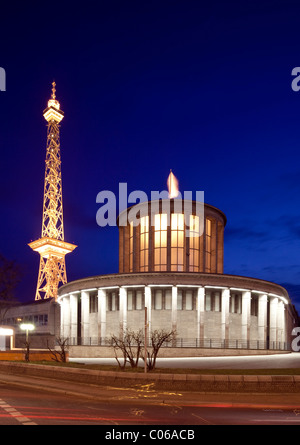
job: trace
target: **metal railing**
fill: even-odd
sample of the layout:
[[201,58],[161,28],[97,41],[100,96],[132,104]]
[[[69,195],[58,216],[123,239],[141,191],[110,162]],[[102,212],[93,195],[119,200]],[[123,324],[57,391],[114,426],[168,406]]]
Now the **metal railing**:
[[[200,339],[196,338],[192,339],[181,338],[177,338],[173,340],[163,343],[162,347],[167,348],[191,348],[222,349],[235,349],[258,350],[279,350],[286,351],[291,350],[291,345],[287,342],[266,341],[256,340],[248,340],[234,339],[230,340],[209,338]],[[94,337],[70,337],[68,341],[69,346],[111,346],[111,341],[109,337],[102,338]]]

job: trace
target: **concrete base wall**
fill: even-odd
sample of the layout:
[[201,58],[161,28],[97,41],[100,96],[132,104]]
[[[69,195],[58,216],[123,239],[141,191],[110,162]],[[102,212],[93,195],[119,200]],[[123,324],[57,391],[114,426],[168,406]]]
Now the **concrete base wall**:
[[[15,350],[5,351],[0,351],[0,361],[24,361],[25,359],[25,353],[23,350],[17,349],[13,349]],[[46,351],[32,350],[34,351],[30,351],[30,361],[52,361],[53,357],[53,355],[49,352],[51,351]],[[67,353],[67,362],[69,357]]]
[[[195,348],[173,348],[161,348],[158,355],[159,358],[195,357],[235,356],[258,355],[266,355],[282,353],[289,353],[289,351],[267,350],[232,349],[207,349],[203,348],[199,349]],[[69,346],[69,358],[114,358],[114,351],[112,347],[102,346]]]

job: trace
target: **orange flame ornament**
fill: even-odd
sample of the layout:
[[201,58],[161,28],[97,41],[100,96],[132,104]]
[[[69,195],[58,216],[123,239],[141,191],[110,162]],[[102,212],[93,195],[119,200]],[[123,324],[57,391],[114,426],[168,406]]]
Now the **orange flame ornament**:
[[168,187],[169,199],[172,199],[177,197],[179,193],[178,181],[174,174],[173,175],[172,170],[170,170],[170,173],[168,177],[167,183]]

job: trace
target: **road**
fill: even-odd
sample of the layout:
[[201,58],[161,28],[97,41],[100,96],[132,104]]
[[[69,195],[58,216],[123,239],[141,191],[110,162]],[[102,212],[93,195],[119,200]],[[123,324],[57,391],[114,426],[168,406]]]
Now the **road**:
[[208,425],[300,425],[300,394],[207,394],[191,392],[185,393],[155,390],[150,385],[141,385],[136,388],[123,388],[101,387],[90,385],[79,385],[57,381],[56,385],[46,379],[21,376],[0,375],[0,425],[105,425],[100,434],[107,432],[118,432],[124,425],[139,427],[147,425],[156,431],[161,424],[169,428],[189,426],[197,433],[197,426]]

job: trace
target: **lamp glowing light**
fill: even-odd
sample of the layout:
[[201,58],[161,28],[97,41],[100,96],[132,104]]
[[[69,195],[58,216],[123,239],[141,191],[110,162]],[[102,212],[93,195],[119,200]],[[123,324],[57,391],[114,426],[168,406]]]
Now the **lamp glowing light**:
[[28,333],[29,331],[33,331],[35,328],[35,326],[33,324],[29,323],[23,323],[20,325],[20,329],[26,331],[26,342],[28,342]]

